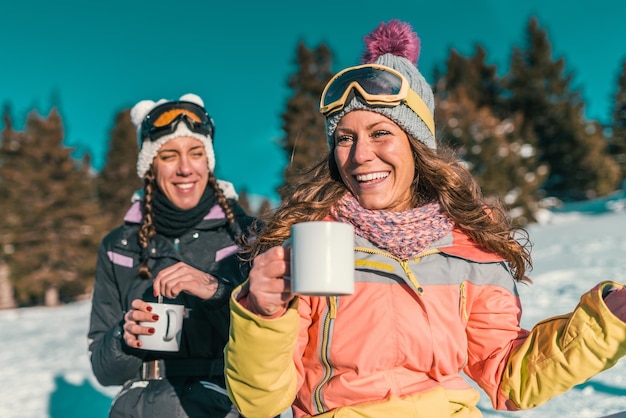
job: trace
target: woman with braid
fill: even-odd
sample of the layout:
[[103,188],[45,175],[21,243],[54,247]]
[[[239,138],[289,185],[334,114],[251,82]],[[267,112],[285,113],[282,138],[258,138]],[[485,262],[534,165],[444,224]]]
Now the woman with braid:
[[[501,205],[487,203],[468,170],[435,139],[433,91],[416,67],[420,40],[407,23],[391,20],[368,34],[362,64],[339,72],[326,84],[319,107],[325,118],[329,154],[291,186],[289,195],[266,221],[254,242],[244,250],[254,261],[247,281],[232,292],[231,300],[231,335],[225,350],[227,392],[246,418],[265,418],[291,406],[294,417],[423,418],[481,418],[477,404],[480,393],[464,378],[470,378],[484,390],[497,410],[530,409],[611,367],[626,353],[626,287],[608,278],[584,294],[574,312],[540,322],[530,331],[520,327],[521,305],[515,286],[528,280],[526,273],[530,263],[530,247],[510,224]],[[349,223],[354,227],[355,293],[341,296],[311,296],[292,293],[289,243],[290,227],[297,222],[325,220]]]
[[[229,319],[228,299],[232,289],[246,278],[247,269],[237,254],[252,221],[236,203],[237,195],[230,183],[216,179],[214,175],[215,159],[213,148],[214,125],[198,95],[188,94],[175,101],[141,101],[131,109],[131,119],[137,127],[139,144],[137,172],[144,182],[144,189],[135,196],[123,224],[104,238],[99,250],[89,333],[89,347],[93,372],[102,385],[124,385],[110,408],[109,417],[224,417],[238,416],[226,395],[223,368],[223,349],[228,337]],[[186,306],[179,352],[143,350],[138,335],[155,333],[153,327],[138,324],[155,320],[148,303],[158,301]]]

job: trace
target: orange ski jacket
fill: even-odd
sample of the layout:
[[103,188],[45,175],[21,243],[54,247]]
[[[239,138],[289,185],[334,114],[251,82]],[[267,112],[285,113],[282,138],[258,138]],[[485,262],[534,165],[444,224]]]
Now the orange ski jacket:
[[241,287],[235,290],[231,298],[231,336],[225,349],[227,389],[232,400],[246,418],[272,417],[291,406],[295,417],[482,417],[477,405],[480,394],[461,376],[462,371],[485,391],[496,409],[513,410],[535,407],[615,364],[626,352],[626,325],[609,311],[602,299],[604,289],[621,284],[606,281],[584,295],[573,313],[543,321],[528,332],[520,327],[521,305],[514,280],[502,258],[482,250],[460,231],[454,231],[413,259],[401,260],[360,237],[355,238],[355,291],[353,295],[336,297],[297,297],[282,316],[272,319],[263,318],[247,310],[245,300],[238,299]]

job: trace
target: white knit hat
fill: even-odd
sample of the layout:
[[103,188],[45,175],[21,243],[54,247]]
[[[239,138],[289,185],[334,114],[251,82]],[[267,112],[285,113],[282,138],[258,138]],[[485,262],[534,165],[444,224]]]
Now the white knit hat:
[[[191,137],[200,140],[205,146],[207,157],[209,170],[214,173],[215,163],[215,157],[213,145],[213,138],[209,135],[205,135],[191,131],[185,123],[178,123],[176,131],[172,133],[163,136],[154,141],[146,140],[142,141],[141,134],[141,129],[142,123],[146,117],[152,110],[158,106],[170,102],[165,99],[160,99],[159,101],[145,100],[138,102],[131,110],[130,115],[133,123],[137,129],[137,133],[140,149],[137,162],[137,174],[141,180],[149,169],[154,159],[162,145],[173,139],[180,137]],[[185,94],[176,101],[190,102],[198,105],[204,108],[204,102],[200,97],[194,94]]]

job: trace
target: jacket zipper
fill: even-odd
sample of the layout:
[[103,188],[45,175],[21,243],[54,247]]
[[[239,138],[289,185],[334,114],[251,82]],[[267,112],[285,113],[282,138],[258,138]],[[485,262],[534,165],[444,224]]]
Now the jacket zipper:
[[460,295],[459,302],[459,312],[463,320],[468,320],[467,309],[466,305],[467,299],[465,281],[464,281],[460,283],[459,291]]
[[[462,281],[459,287],[459,313],[463,321],[468,321],[467,306],[467,296],[466,281]],[[468,359],[468,355],[467,351],[465,351],[463,365],[462,363],[461,368],[463,368],[467,365]]]
[[338,298],[337,296],[327,297],[328,305],[328,310],[324,319],[322,337],[320,351],[320,358],[324,368],[324,376],[315,388],[313,392],[313,397],[318,414],[326,411],[324,406],[321,392],[326,383],[331,379],[331,370],[332,370],[329,357],[330,341],[330,331],[332,323],[335,320],[337,312]]

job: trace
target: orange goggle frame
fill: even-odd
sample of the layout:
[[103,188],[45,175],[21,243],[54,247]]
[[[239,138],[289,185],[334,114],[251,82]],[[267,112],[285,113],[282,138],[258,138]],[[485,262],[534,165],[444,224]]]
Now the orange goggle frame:
[[209,136],[213,139],[214,131],[214,125],[212,119],[203,107],[195,103],[183,101],[173,101],[164,103],[152,109],[144,119],[141,126],[141,141],[149,140],[154,141],[164,136],[175,132],[180,122],[184,122],[191,131],[200,134]]

